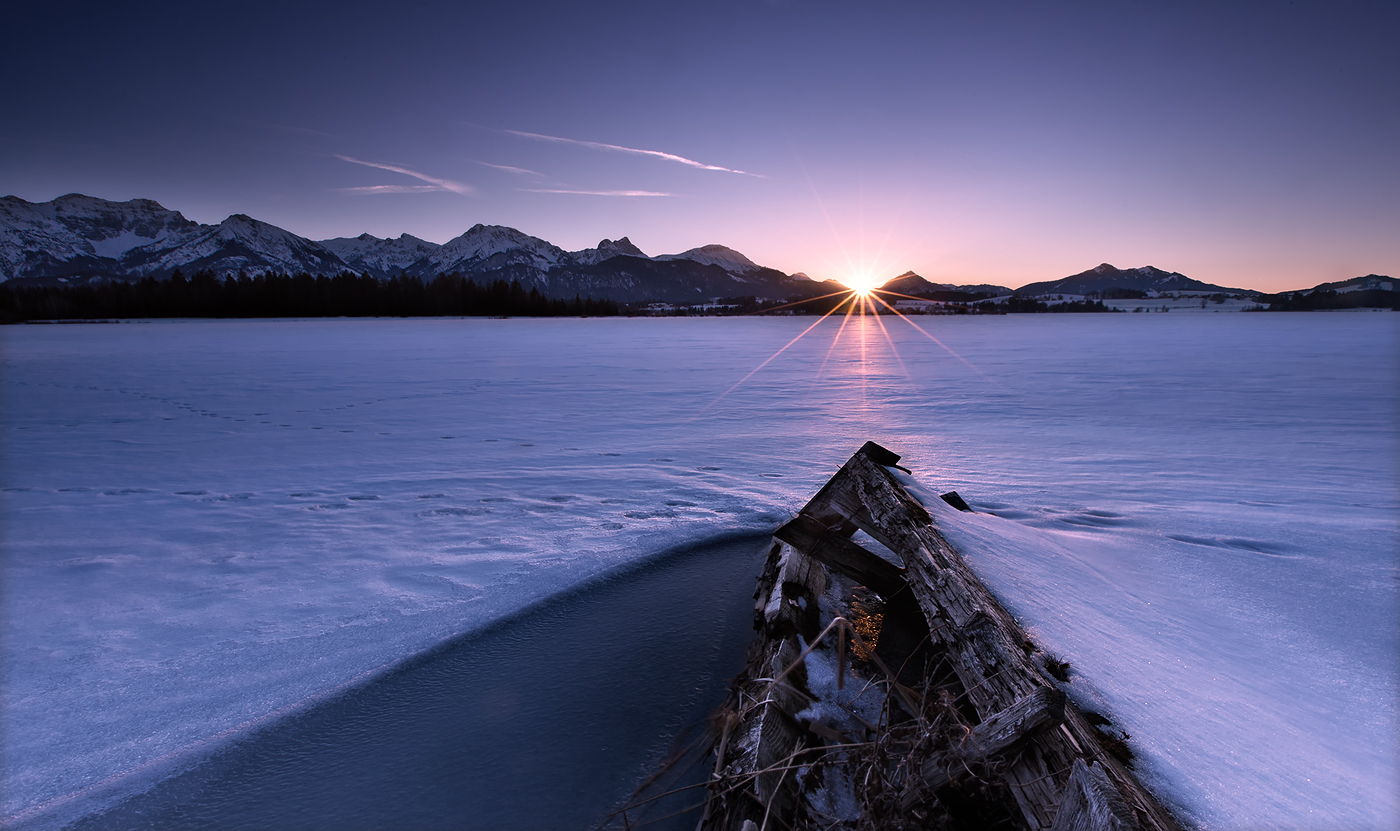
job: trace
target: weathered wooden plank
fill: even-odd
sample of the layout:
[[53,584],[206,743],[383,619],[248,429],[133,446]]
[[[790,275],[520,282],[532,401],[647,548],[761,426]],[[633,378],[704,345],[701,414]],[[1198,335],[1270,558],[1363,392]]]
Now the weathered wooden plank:
[[858,451],[856,455],[861,455],[869,458],[877,464],[888,467],[896,467],[908,473],[908,469],[898,465],[901,456],[873,441],[866,441]]
[[815,626],[817,618],[817,597],[825,590],[826,574],[819,564],[794,547],[775,540],[756,590],[756,627],[765,634],[760,653],[751,656],[748,681],[736,689],[731,703],[738,711],[739,719],[725,753],[718,760],[710,798],[701,827],[734,831],[762,822],[765,812],[777,817],[791,816],[798,796],[790,763],[808,730],[792,717],[811,703],[799,658],[802,649],[798,634]]
[[951,506],[962,512],[973,512],[971,508],[961,496],[955,491],[951,491],[940,495],[941,499]]
[[1015,763],[1006,769],[1002,777],[1031,829],[1048,829],[1057,811],[1061,792],[1060,784],[1067,775],[1067,770],[1060,766],[1067,763],[1058,753],[1060,747],[1042,737],[1031,738],[1019,751]]
[[1045,727],[1058,725],[1063,721],[1066,698],[1063,692],[1051,687],[1040,687],[975,727],[959,747],[958,752],[966,758],[981,759],[1003,752]]
[[825,525],[809,514],[800,514],[775,532],[775,537],[801,550],[808,555],[887,598],[891,597],[907,588],[902,568],[871,552]]
[[989,758],[1006,752],[1031,738],[1037,731],[1060,724],[1063,720],[1066,700],[1063,692],[1049,687],[1041,687],[972,729],[968,735],[958,746],[932,756],[925,761],[921,770],[924,787],[936,791],[948,785],[957,771],[985,763]]
[[812,600],[820,595],[826,588],[826,573],[816,561],[791,546],[780,543],[774,549],[759,585],[756,607],[758,614],[756,625],[772,637],[785,637],[794,633],[814,634],[817,623],[816,605]]
[[1138,831],[1139,827],[1130,809],[1124,802],[1102,767],[1096,764],[1087,765],[1081,758],[1075,762],[1051,831]]

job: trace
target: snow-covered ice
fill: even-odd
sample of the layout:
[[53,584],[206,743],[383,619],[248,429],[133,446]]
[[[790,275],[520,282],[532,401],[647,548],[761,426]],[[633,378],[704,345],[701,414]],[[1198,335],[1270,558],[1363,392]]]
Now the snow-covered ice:
[[916,319],[948,349],[895,319],[853,321],[833,347],[834,319],[800,340],[737,388],[731,387],[810,324],[810,319],[222,321],[3,327],[3,358],[3,809],[5,824],[45,826],[149,784],[219,745],[421,651],[615,566],[733,530],[767,531],[791,513],[867,438],[900,452],[927,493],[956,488],[982,514],[964,515],[932,505],[947,534],[1042,644],[1072,663],[1070,691],[1130,734],[1145,779],[1189,820],[1205,828],[1392,828],[1396,823],[1396,575],[1400,321],[1394,314],[1041,316]]

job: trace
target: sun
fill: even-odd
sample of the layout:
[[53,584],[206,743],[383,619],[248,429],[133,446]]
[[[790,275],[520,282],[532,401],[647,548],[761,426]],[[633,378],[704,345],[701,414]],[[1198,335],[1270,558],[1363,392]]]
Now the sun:
[[[827,354],[829,358],[853,317],[865,324],[867,318],[873,321],[902,368],[903,360],[882,319],[887,314],[903,322],[981,375],[988,377],[967,360],[900,311],[892,302],[901,297],[911,297],[882,288],[892,281],[880,280],[864,269],[853,269],[850,273],[838,280],[846,289],[758,310],[747,314],[771,314],[820,301],[827,301],[828,309],[809,325],[733,385],[700,410],[692,419],[700,417],[831,317],[838,317],[842,320]],[[865,337],[872,327],[862,325],[858,326],[860,342],[859,347],[862,378],[862,397],[864,393],[866,349]],[[827,364],[823,361],[819,376]]]
[[841,282],[861,297],[867,296],[882,283],[872,274],[868,272],[855,272],[840,279]]

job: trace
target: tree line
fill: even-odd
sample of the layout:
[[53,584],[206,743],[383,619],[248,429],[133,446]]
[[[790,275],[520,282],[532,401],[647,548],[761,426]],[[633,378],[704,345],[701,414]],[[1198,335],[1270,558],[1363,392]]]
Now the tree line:
[[612,316],[620,313],[616,302],[576,296],[572,299],[549,298],[533,287],[527,291],[518,280],[496,280],[479,284],[458,274],[445,274],[426,282],[410,275],[383,279],[350,273],[333,276],[273,273],[250,276],[242,273],[222,279],[208,271],[199,271],[187,278],[177,269],[168,280],[148,278],[133,282],[109,282],[64,286],[13,286],[0,282],[0,321],[123,318],[201,318],[487,316]]
[[1400,292],[1374,289],[1345,292],[1338,292],[1332,289],[1318,289],[1308,292],[1299,291],[1257,296],[1257,301],[1261,304],[1268,303],[1267,311],[1305,311],[1354,308],[1387,308],[1400,311]]
[[1118,310],[1107,306],[1100,300],[1067,301],[1050,304],[1033,298],[1014,295],[1001,304],[986,302],[977,304],[978,309],[988,312],[1002,311],[1009,314],[1032,313],[1111,313]]

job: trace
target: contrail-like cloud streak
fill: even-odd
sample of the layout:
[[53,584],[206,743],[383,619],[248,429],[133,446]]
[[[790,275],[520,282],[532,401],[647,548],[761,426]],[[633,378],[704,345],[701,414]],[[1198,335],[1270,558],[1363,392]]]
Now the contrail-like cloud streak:
[[352,195],[371,195],[413,193],[439,192],[444,189],[436,185],[383,185],[379,186],[348,187],[335,189],[340,192]]
[[[429,190],[441,190],[453,192],[463,195],[471,195],[474,191],[474,187],[453,180],[436,178],[399,166],[360,160],[340,154],[335,154],[335,158],[348,162],[368,167],[390,171],[415,178],[435,186]],[[395,191],[391,190],[363,191],[368,192],[390,193],[395,192],[426,192],[429,188],[422,191]]]
[[675,195],[670,193],[635,190],[612,190],[608,191],[590,190],[520,188],[519,191],[536,193],[567,194],[602,196],[625,197],[666,197]]
[[495,164],[482,161],[477,161],[476,163],[489,167],[515,174],[537,176],[541,177],[545,174],[531,170],[507,165]]
[[732,173],[759,178],[767,178],[759,174],[750,173],[745,171],[707,164],[681,156],[661,151],[633,148],[617,145],[511,130],[504,130],[506,133],[535,140],[587,147],[592,149],[653,157],[701,169]]

